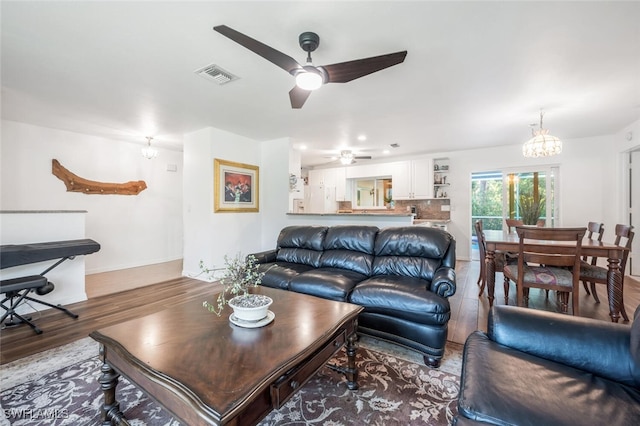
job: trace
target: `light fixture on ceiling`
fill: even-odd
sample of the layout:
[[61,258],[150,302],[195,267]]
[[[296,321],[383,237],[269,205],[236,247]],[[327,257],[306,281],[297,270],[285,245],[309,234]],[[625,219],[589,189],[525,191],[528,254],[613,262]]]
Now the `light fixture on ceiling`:
[[147,146],[142,148],[141,152],[143,157],[148,159],[152,159],[158,156],[158,152],[155,148],[151,147],[151,141],[153,137],[146,136],[147,142]]
[[341,151],[340,158],[340,160],[341,164],[346,165],[352,164],[354,161],[354,155],[351,151],[345,150]]
[[548,130],[543,128],[543,118],[544,112],[540,110],[540,128],[537,130],[532,130],[533,137],[523,144],[522,150],[524,157],[543,157],[556,155],[562,152],[562,141],[558,138],[549,134]]
[[296,74],[296,85],[301,89],[311,91],[316,90],[322,86],[323,82],[323,78],[321,74],[315,67],[311,66],[306,66]]

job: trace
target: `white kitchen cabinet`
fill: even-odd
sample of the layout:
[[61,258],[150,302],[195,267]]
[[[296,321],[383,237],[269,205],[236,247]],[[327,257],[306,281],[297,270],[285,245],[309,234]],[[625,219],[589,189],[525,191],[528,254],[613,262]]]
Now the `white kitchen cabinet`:
[[373,164],[353,165],[345,167],[346,178],[349,179],[392,176],[393,163],[377,163]]
[[432,158],[425,158],[423,159],[401,161],[393,163],[392,186],[393,184],[393,199],[397,200],[424,199],[433,198],[433,193],[432,180],[433,176],[432,169]]
[[346,187],[347,187],[345,167],[340,167],[338,168],[317,169],[309,170],[309,186],[317,186],[327,188],[335,188],[335,201],[346,201]]
[[411,194],[412,190],[411,183],[411,161],[401,161],[393,163],[392,178],[392,192],[394,200],[402,200],[411,199]]
[[347,188],[346,169],[345,167],[335,168],[335,184],[336,190],[335,194],[336,198],[336,201],[347,201]]
[[308,185],[311,186],[323,186],[324,184],[324,169],[313,169],[308,171]]

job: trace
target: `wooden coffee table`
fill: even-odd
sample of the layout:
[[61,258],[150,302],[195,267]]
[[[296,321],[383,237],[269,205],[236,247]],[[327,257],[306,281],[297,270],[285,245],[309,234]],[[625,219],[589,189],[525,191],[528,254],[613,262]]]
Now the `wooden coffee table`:
[[[355,365],[357,316],[363,307],[260,286],[256,292],[272,297],[274,301],[270,308],[275,314],[275,321],[261,328],[241,328],[229,322],[230,308],[226,308],[221,317],[207,311],[200,301],[187,302],[157,313],[92,332],[90,336],[99,342],[103,363],[99,380],[105,398],[102,413],[102,424],[128,424],[116,399],[116,387],[120,374],[127,378],[186,425],[256,424],[272,410],[280,407],[345,344],[348,361],[346,366],[329,366],[345,374],[349,389],[357,389],[357,371]],[[213,293],[207,300],[216,300]]]

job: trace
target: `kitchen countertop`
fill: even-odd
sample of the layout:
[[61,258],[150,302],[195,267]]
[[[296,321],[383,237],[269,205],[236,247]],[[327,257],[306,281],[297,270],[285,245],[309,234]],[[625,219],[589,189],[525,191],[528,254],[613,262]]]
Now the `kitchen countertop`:
[[413,215],[409,213],[384,213],[368,212],[366,213],[287,213],[287,215],[308,216],[365,216],[388,217],[409,217]]
[[449,219],[414,219],[413,223],[416,224],[430,223],[445,224],[449,223],[452,221]]

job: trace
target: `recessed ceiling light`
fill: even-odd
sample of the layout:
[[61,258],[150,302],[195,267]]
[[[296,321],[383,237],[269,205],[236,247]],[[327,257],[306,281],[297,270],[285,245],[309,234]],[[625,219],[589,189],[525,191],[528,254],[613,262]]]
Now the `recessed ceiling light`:
[[362,134],[357,137],[358,141],[366,141],[367,139],[366,135]]
[[307,146],[303,144],[299,146],[299,149],[302,150],[306,150],[307,148]]
[[383,149],[383,154],[388,154],[391,152],[387,149],[385,149],[384,151]]

